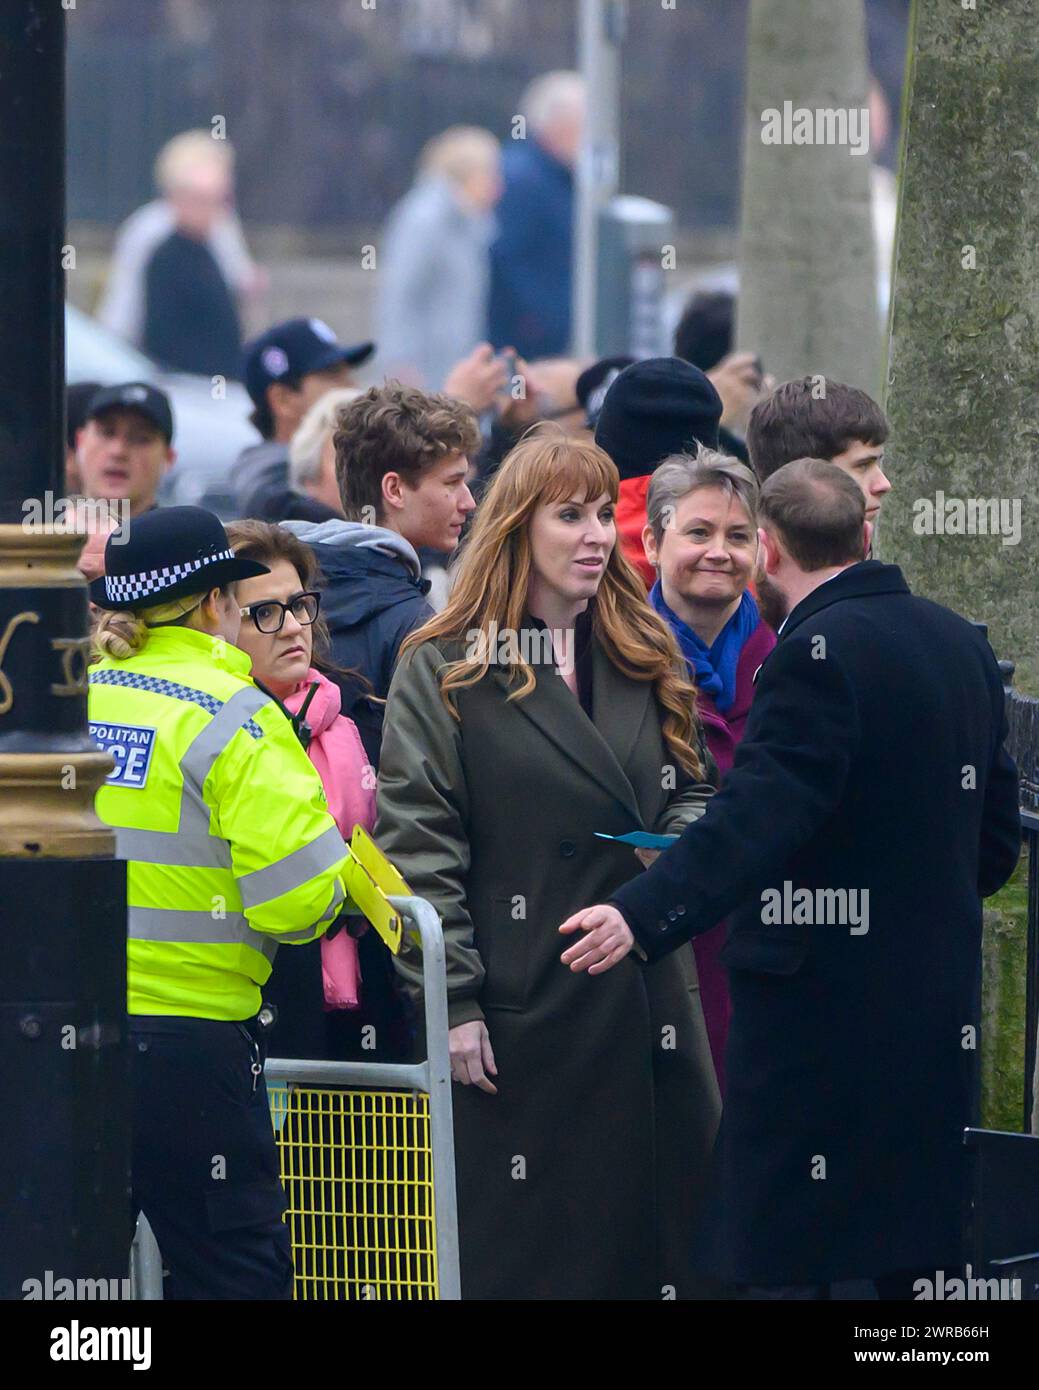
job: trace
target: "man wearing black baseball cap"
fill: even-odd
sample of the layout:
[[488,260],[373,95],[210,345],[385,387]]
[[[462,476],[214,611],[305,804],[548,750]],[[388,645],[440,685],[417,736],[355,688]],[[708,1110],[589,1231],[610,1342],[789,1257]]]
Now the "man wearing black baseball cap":
[[292,519],[321,521],[337,514],[310,499],[298,498],[288,486],[288,444],[307,410],[328,390],[353,384],[353,370],[372,355],[375,344],[369,341],[347,346],[338,341],[333,330],[322,319],[301,317],[278,323],[245,346],[243,378],[255,408],[250,418],[265,442],[245,449],[234,465],[230,479],[238,514],[273,521]]
[[177,459],[172,443],[174,426],[171,404],[165,393],[147,382],[131,382],[101,388],[92,396],[86,409],[85,420],[76,437],[76,463],[83,494],[90,499],[128,502],[131,517],[154,508],[161,481]]

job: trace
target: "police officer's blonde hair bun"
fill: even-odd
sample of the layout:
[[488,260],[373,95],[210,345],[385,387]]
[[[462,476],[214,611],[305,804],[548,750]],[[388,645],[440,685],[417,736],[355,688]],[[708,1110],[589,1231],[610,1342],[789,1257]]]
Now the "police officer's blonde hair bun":
[[145,609],[102,612],[93,633],[94,660],[107,656],[117,660],[126,660],[141,651],[147,642],[150,628],[167,623],[175,623],[198,606],[207,596],[197,594]]

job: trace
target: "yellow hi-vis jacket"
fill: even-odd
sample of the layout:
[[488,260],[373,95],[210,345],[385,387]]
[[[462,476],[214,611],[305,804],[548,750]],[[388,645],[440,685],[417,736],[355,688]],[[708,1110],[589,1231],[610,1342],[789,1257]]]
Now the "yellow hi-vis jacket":
[[340,911],[346,896],[341,877],[349,852],[328,810],[321,781],[280,707],[251,681],[249,656],[228,643],[186,627],[153,628],[142,651],[127,660],[104,659],[89,670],[89,716],[92,735],[117,763],[96,799],[97,814],[117,831],[117,856],[128,861],[128,1010],[131,1015],[178,1015],[220,1020],[243,1020],[256,1014],[278,942],[304,943],[322,935]]

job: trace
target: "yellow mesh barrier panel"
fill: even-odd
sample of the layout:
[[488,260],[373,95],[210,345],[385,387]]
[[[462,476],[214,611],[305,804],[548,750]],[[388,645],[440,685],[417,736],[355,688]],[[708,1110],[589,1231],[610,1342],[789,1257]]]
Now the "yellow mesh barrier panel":
[[295,1263],[295,1298],[299,1300],[386,1299],[437,1299],[438,1292],[433,1174],[428,1096],[422,1092],[382,1090],[348,1090],[268,1082],[268,1088]]

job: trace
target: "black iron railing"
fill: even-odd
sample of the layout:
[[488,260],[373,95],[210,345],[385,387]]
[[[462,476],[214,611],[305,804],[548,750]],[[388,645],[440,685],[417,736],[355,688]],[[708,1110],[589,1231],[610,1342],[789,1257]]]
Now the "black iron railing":
[[1023,1129],[1027,1134],[1032,1129],[1037,1042],[1039,1027],[1039,699],[1018,692],[1012,688],[1014,664],[1002,660],[1000,667],[1004,677],[1008,726],[1007,748],[1018,767],[1022,830],[1028,857],[1027,924],[1026,933],[1026,978]]

